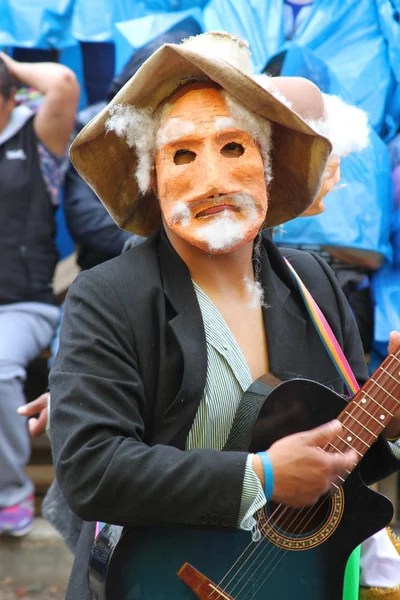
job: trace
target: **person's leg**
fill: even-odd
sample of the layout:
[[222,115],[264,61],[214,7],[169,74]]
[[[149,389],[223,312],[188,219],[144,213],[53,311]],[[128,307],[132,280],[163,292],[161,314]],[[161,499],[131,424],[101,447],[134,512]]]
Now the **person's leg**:
[[27,364],[49,345],[58,322],[59,308],[48,305],[35,303],[21,303],[0,306],[0,468],[0,509],[6,509],[22,503],[33,493],[33,485],[24,472],[24,468],[29,458],[30,449],[29,438],[25,419],[19,416],[16,411],[25,401],[23,386]]
[[53,365],[58,351],[59,345],[59,338],[62,321],[63,316],[64,312],[64,302],[60,307],[59,323],[58,324],[53,337],[50,348],[51,352],[51,356],[48,360],[48,369],[50,370]]

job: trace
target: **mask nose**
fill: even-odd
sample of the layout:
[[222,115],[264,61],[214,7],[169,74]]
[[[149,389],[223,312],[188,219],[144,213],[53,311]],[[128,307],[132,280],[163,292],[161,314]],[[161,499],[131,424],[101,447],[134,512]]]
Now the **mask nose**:
[[219,162],[220,156],[208,149],[203,156],[204,163],[203,172],[204,192],[204,196],[208,198],[216,198],[224,193],[224,179],[223,172],[219,167]]

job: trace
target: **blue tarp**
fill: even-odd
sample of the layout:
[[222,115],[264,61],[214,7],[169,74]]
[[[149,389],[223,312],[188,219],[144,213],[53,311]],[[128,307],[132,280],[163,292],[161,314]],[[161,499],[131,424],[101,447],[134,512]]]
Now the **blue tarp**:
[[203,12],[200,7],[195,7],[188,10],[177,11],[169,13],[162,13],[147,15],[143,17],[115,24],[116,64],[116,71],[119,72],[132,55],[133,51],[145,46],[178,24],[191,17],[199,24],[200,30],[203,30]]
[[42,0],[38,3],[31,0],[0,0],[0,46],[16,46],[30,48],[64,48],[74,42],[71,32],[71,20],[74,0]]
[[[399,119],[399,103],[394,96],[397,92],[397,83],[400,79],[400,26],[395,17],[394,10],[389,0],[316,0],[308,16],[295,33],[292,41],[300,46],[307,47],[332,70],[352,103],[365,109],[368,113],[372,124],[380,135],[389,138],[393,136]],[[233,0],[211,0],[203,11],[206,29],[224,30],[248,39],[251,45],[253,63],[256,70],[261,71],[269,60],[288,45],[284,40],[283,17],[283,0],[250,0],[244,3]]]
[[[341,160],[341,183],[325,198],[326,211],[317,217],[302,217],[284,225],[283,232],[276,237],[277,242],[296,244],[314,244],[347,247],[378,251],[390,262],[392,258],[393,251],[390,241],[391,222],[394,206],[391,167],[387,147],[374,131],[370,131],[370,146],[360,153],[351,154]],[[306,77],[318,85],[324,92],[337,94],[348,100],[347,94],[331,69],[321,60],[315,57],[310,50],[293,46],[287,52],[282,71],[282,75],[294,75]]]
[[77,40],[96,42],[112,41],[115,34],[114,23],[136,19],[153,14],[190,10],[196,6],[203,7],[207,0],[33,0],[0,0],[0,46],[14,46],[30,48],[61,49],[76,44]]

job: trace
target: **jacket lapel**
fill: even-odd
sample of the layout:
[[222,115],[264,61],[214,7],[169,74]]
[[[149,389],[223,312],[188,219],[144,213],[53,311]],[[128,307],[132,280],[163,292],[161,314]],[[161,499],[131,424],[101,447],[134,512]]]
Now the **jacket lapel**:
[[264,240],[264,244],[261,248],[260,263],[261,268],[259,276],[265,292],[265,298],[266,308],[263,309],[267,340],[269,360],[269,369],[276,377],[282,380],[298,376],[302,371],[303,362],[307,360],[307,354],[305,350],[306,338],[306,310],[291,274],[276,246],[268,240]]
[[203,321],[198,303],[189,272],[186,266],[169,242],[163,230],[160,239],[160,264],[164,293],[166,300],[172,307],[172,317],[169,321],[168,326],[181,352],[183,359],[183,370],[181,386],[174,400],[164,413],[154,434],[152,442],[173,445],[180,448],[184,448],[187,436],[191,427],[204,392],[207,369],[207,352]]

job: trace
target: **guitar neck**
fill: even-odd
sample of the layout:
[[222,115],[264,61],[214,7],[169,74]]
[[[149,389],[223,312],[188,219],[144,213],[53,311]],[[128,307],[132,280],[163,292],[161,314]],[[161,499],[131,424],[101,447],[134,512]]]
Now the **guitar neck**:
[[394,352],[388,356],[372,376],[356,394],[338,418],[342,424],[343,430],[336,443],[330,448],[343,452],[351,448],[355,450],[361,459],[380,434],[400,407],[400,345]]

